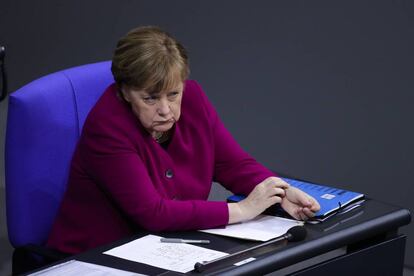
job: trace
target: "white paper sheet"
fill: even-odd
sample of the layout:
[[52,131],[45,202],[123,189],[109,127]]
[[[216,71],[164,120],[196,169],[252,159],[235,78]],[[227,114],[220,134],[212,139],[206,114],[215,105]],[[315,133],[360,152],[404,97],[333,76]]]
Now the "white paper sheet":
[[240,223],[228,225],[224,228],[220,228],[201,230],[199,231],[203,232],[220,235],[238,238],[243,239],[261,241],[267,241],[274,238],[278,237],[284,234],[292,227],[299,225],[303,225],[303,222],[289,219],[272,216],[261,215],[252,220]]
[[129,260],[146,264],[173,271],[184,273],[193,270],[196,262],[209,261],[227,255],[226,253],[183,243],[160,243],[160,236],[152,235],[148,235],[123,245],[104,252],[106,254]]
[[38,272],[28,275],[31,276],[54,276],[58,275],[73,276],[121,276],[144,275],[131,272],[116,269],[104,266],[89,263],[73,260],[67,262],[53,266]]

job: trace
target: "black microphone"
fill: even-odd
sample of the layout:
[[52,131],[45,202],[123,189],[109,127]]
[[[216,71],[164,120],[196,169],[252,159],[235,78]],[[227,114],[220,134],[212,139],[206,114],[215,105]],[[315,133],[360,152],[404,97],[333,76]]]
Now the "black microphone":
[[286,236],[286,239],[293,242],[300,241],[306,238],[307,232],[304,226],[294,226],[287,231],[287,233],[282,236]]
[[250,248],[227,255],[211,261],[205,262],[197,262],[194,266],[195,271],[200,272],[204,271],[213,264],[217,264],[226,260],[242,254],[251,251],[255,250],[259,248],[285,240],[294,242],[304,240],[307,234],[305,227],[301,226],[295,226],[290,228],[286,233],[279,237],[269,241]]

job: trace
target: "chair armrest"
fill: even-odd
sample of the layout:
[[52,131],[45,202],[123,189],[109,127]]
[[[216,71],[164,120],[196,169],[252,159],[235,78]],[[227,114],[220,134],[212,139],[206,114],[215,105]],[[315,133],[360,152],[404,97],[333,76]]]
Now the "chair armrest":
[[29,244],[27,245],[15,248],[13,254],[12,271],[12,275],[18,275],[29,272],[31,271],[61,260],[71,255],[65,254],[52,249],[37,245],[33,244]]
[[26,245],[15,249],[18,250],[22,250],[32,254],[34,254],[44,258],[47,261],[58,261],[67,257],[71,255],[70,254],[66,254],[53,249],[42,246],[41,246],[34,244],[28,244]]

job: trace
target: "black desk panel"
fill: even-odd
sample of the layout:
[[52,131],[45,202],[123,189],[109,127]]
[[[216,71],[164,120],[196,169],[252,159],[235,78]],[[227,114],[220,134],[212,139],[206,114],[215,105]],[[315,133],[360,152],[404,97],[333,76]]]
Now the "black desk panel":
[[[201,274],[193,271],[186,274],[195,275],[261,275],[273,272],[278,276],[278,271],[283,275],[287,273],[294,275],[325,275],[320,272],[332,273],[336,275],[348,275],[357,271],[365,271],[365,275],[374,275],[379,263],[386,264],[385,259],[388,255],[388,264],[392,263],[393,270],[387,271],[381,268],[382,275],[398,275],[402,270],[406,237],[398,234],[398,228],[409,223],[411,219],[409,211],[405,209],[375,200],[367,199],[362,206],[344,214],[338,214],[324,222],[316,225],[306,224],[307,236],[302,242],[282,242],[252,251],[231,259],[227,262],[210,268]],[[105,251],[145,235],[149,233],[141,233],[136,236],[74,256],[72,259],[109,266],[115,268],[151,275],[176,275],[181,274],[162,269],[102,254]],[[154,233],[158,235],[168,237],[176,237],[194,239],[208,239],[212,242],[201,246],[207,248],[232,253],[260,244],[261,243],[225,237],[194,231],[187,232],[165,233]],[[317,262],[311,262],[318,257],[341,249],[345,253]],[[236,266],[232,264],[251,257],[257,258],[255,260],[240,266]],[[345,274],[339,274],[341,270]]]

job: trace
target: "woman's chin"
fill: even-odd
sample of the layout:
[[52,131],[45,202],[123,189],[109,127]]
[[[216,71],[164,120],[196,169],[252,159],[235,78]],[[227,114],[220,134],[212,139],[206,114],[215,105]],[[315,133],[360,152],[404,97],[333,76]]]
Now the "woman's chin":
[[169,123],[167,124],[159,125],[153,128],[154,131],[159,132],[165,132],[169,130],[173,127],[174,123]]

